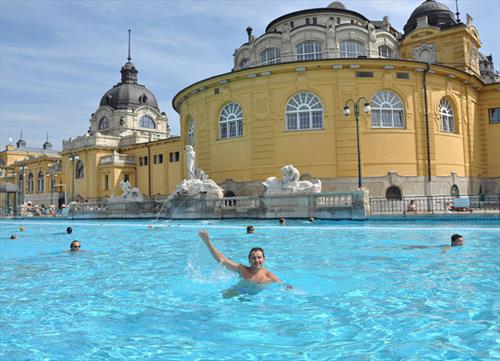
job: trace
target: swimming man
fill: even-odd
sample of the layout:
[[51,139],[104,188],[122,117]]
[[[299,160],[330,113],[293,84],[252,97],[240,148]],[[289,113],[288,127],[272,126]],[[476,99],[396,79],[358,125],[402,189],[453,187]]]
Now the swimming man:
[[[240,277],[250,282],[261,284],[277,282],[276,283],[284,284],[279,278],[269,271],[263,268],[265,261],[264,249],[256,247],[250,250],[248,258],[251,266],[246,266],[235,262],[227,258],[214,247],[210,240],[208,232],[206,230],[202,229],[199,233],[200,238],[204,241],[213,257],[217,262],[221,264],[226,268],[232,271],[239,273]],[[288,289],[291,286],[287,286]]]
[[75,240],[70,244],[70,252],[80,252],[80,250],[81,246],[79,241]]

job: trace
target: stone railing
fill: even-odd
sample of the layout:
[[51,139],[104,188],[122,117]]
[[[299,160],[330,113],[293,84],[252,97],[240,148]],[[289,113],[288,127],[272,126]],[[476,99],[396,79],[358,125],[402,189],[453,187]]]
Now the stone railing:
[[118,154],[111,154],[113,155],[104,156],[100,158],[99,164],[100,166],[109,165],[135,165],[136,163],[135,157],[131,156],[124,155]]

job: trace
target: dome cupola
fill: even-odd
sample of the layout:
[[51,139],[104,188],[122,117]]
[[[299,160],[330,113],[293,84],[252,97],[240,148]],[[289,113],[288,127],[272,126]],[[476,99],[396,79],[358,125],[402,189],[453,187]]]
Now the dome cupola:
[[445,29],[453,26],[458,23],[455,18],[453,12],[444,4],[440,2],[433,0],[426,0],[413,11],[404,28],[404,35],[406,35],[412,31],[417,27],[417,19],[422,17],[427,16],[428,25],[437,27],[441,29]]
[[129,32],[129,45],[127,61],[121,68],[121,82],[116,85],[105,93],[101,99],[100,106],[109,106],[115,110],[120,109],[134,109],[146,105],[154,108],[159,111],[158,103],[152,92],[143,85],[138,84],[137,70],[135,66],[131,61],[130,50],[130,29]]

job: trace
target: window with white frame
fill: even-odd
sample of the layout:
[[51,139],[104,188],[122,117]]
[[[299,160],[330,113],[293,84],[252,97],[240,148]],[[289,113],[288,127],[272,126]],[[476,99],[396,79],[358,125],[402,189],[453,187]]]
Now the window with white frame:
[[381,45],[383,46],[379,46],[378,51],[379,49],[379,55],[381,58],[385,58],[389,59],[393,58],[393,51],[390,47],[386,45]]
[[38,174],[37,179],[37,193],[43,193],[44,191],[44,175],[42,171],[41,170]]
[[341,58],[356,58],[359,56],[366,56],[365,48],[364,44],[358,41],[352,40],[346,40],[340,42],[340,54]]
[[275,48],[270,48],[266,49],[260,53],[261,65],[264,65],[277,64],[281,62],[281,52],[280,48],[273,47]]
[[249,67],[250,65],[250,60],[248,58],[244,58],[240,61],[239,68],[241,69],[245,69]]
[[372,128],[404,128],[404,106],[399,96],[392,92],[386,90],[376,93],[371,100],[371,110]]
[[75,178],[79,179],[84,177],[84,164],[82,160],[78,160],[76,164],[75,177]]
[[286,128],[288,131],[314,129],[321,129],[323,126],[323,109],[321,101],[319,97],[309,92],[301,92],[294,95],[288,102],[286,106]]
[[188,133],[187,131],[188,137],[188,145],[194,146],[195,138],[195,125],[193,119],[189,119],[188,124]]
[[110,124],[110,123],[107,117],[104,117],[100,120],[98,128],[99,130],[109,128]]
[[18,188],[21,193],[24,193],[24,175],[22,174],[20,174],[18,182]]
[[243,128],[242,124],[243,120],[243,114],[240,105],[234,102],[232,102],[223,107],[221,112],[219,126],[220,132],[219,134],[221,139],[236,137],[241,137],[243,134]]
[[155,124],[152,118],[148,116],[144,116],[140,119],[139,123],[139,127],[145,128],[149,128],[154,129],[156,128]]
[[30,172],[27,179],[27,191],[28,193],[32,193],[33,191],[34,181],[33,177],[34,178],[33,174]]
[[447,99],[443,98],[442,98],[439,104],[439,110],[441,127],[442,131],[451,133],[455,132],[454,116],[452,107],[450,103]]
[[322,59],[322,49],[321,45],[319,41],[305,41],[296,45],[297,60],[315,60]]

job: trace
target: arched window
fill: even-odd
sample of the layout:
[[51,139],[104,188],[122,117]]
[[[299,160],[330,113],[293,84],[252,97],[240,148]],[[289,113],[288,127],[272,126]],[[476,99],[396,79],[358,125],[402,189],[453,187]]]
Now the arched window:
[[78,160],[76,164],[75,177],[75,178],[79,179],[84,177],[84,165],[82,160]]
[[447,99],[443,98],[442,98],[439,104],[439,108],[440,120],[442,131],[447,132],[453,133],[455,131],[454,120],[453,110],[451,105],[449,101]]
[[148,116],[144,116],[140,119],[139,123],[139,127],[145,128],[149,128],[154,129],[156,128],[155,124],[152,118]]
[[24,193],[24,176],[25,175],[21,174],[19,176],[18,184],[18,188],[21,193]]
[[450,193],[452,197],[460,197],[460,192],[458,187],[455,183],[454,186],[453,184],[450,190]]
[[244,58],[240,61],[239,68],[241,69],[245,69],[249,67],[250,66],[250,62],[248,58]]
[[319,41],[305,41],[296,45],[297,60],[313,60],[322,59],[322,49],[321,45]]
[[193,119],[190,119],[188,123],[188,145],[194,146],[195,138],[195,125]]
[[104,117],[100,120],[98,128],[99,130],[109,128],[110,124],[110,123],[107,117]]
[[32,193],[33,192],[34,178],[33,174],[30,172],[27,179],[27,191],[28,193]]
[[281,57],[280,48],[268,48],[261,52],[260,56],[261,60],[261,65],[264,65],[277,64],[281,62]]
[[220,138],[222,139],[243,136],[243,128],[242,124],[243,118],[243,114],[240,105],[234,102],[231,102],[224,107],[221,112],[220,117]]
[[403,104],[398,95],[390,91],[380,91],[373,96],[371,102],[371,110],[372,128],[404,128],[404,109]]
[[358,41],[352,40],[346,40],[340,42],[340,54],[341,58],[356,58],[360,56],[366,56],[365,48],[364,44]]
[[323,109],[321,101],[316,95],[308,92],[302,92],[293,96],[288,102],[286,106],[286,124],[287,130],[319,129],[323,128]]
[[386,199],[391,200],[401,200],[402,198],[402,194],[400,188],[396,186],[390,186],[386,191]]
[[37,179],[37,193],[43,193],[44,191],[44,175],[41,170],[38,174]]
[[379,55],[381,58],[385,58],[389,59],[393,58],[393,51],[390,47],[386,45],[381,45],[383,46],[379,46],[378,51],[379,49]]

